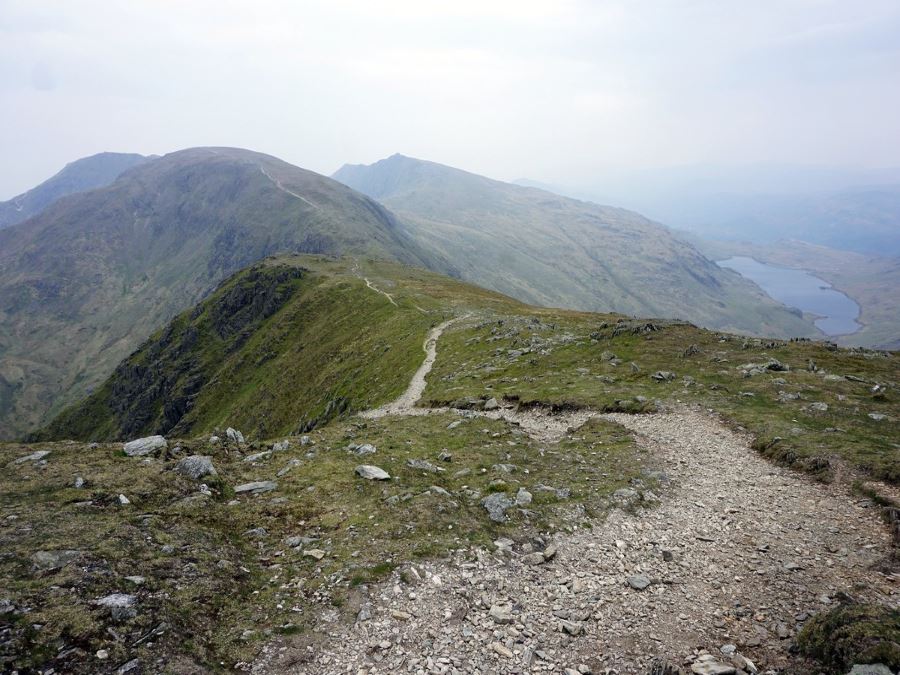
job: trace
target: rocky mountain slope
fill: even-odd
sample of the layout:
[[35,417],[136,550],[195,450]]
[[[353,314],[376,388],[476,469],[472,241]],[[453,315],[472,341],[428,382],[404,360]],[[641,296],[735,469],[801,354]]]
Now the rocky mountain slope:
[[[66,411],[29,444],[1,444],[0,587],[0,665],[81,673],[145,671],[295,673],[441,671],[672,673],[846,673],[852,663],[900,664],[900,611],[896,592],[897,548],[879,514],[889,515],[900,479],[898,354],[734,336],[675,322],[532,307],[428,271],[364,259],[298,256],[267,259],[236,275],[139,347],[91,397]],[[124,446],[120,443],[155,431],[167,436]]]
[[399,215],[417,241],[435,249],[454,262],[463,279],[533,303],[598,311],[612,311],[643,316],[679,317],[707,327],[769,335],[812,336],[819,331],[731,271],[724,271],[666,228],[630,211],[570,199],[538,189],[500,182],[430,162],[396,155],[371,165],[347,165],[334,174],[334,178],[374,198]]
[[150,158],[138,154],[106,152],[77,160],[68,164],[59,172],[36,187],[5,202],[0,202],[0,229],[26,220],[38,214],[55,201],[68,195],[95,189],[109,185],[125,171],[146,161]]
[[54,203],[33,218],[0,231],[0,438],[21,434],[64,405],[92,390],[151,332],[210,292],[224,277],[270,254],[288,252],[355,253],[450,271],[437,255],[427,254],[401,230],[390,213],[374,201],[330,179],[258,153],[226,148],[198,148],[147,161],[127,172],[107,187],[74,195]]

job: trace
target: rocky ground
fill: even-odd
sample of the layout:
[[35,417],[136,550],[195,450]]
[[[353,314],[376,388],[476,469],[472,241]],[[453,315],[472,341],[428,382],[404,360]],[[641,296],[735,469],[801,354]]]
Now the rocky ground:
[[[266,647],[250,670],[255,673],[521,673],[525,672],[604,673],[646,673],[660,657],[698,673],[791,672],[793,639],[808,618],[849,597],[896,607],[900,602],[896,577],[879,565],[891,552],[890,534],[878,519],[873,503],[770,464],[751,449],[749,436],[731,429],[704,408],[684,408],[656,415],[605,415],[636,433],[640,444],[664,467],[658,503],[635,509],[639,495],[619,494],[622,507],[594,527],[572,534],[517,542],[498,540],[493,550],[467,550],[447,559],[404,568],[385,584],[364,588],[357,620],[350,626],[337,621],[337,612],[324,611],[320,640],[285,638]],[[548,446],[592,415],[589,411],[556,415],[537,410],[517,412],[490,401],[485,416],[506,417]],[[406,395],[377,414],[412,414],[414,397]],[[430,335],[425,349],[431,363],[441,326]],[[428,375],[425,364],[411,387]]]

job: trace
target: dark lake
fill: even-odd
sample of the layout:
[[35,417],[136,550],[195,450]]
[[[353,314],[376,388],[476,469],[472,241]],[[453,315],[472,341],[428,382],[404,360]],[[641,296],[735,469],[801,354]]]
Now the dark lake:
[[721,266],[734,270],[746,278],[754,282],[773,298],[784,304],[821,317],[815,321],[815,325],[827,335],[831,336],[852,334],[862,327],[857,321],[860,309],[857,303],[843,293],[832,288],[829,283],[805,271],[774,266],[760,262],[750,257],[739,256],[716,262]]

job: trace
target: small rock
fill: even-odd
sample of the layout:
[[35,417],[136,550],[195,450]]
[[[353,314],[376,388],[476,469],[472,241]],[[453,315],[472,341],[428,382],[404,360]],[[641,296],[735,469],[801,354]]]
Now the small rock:
[[272,452],[270,451],[263,451],[261,452],[252,454],[245,457],[243,461],[246,463],[250,463],[257,462],[270,456],[271,456]]
[[692,672],[698,675],[733,675],[737,672],[733,666],[719,662],[709,654],[701,655],[692,665],[691,668]]
[[562,631],[570,635],[575,636],[580,635],[584,630],[583,622],[577,621],[561,620],[560,625]]
[[109,608],[111,617],[116,621],[121,621],[133,618],[137,615],[135,606],[137,599],[134,595],[118,593],[114,593],[94,601],[94,605]]
[[318,549],[308,549],[303,551],[303,556],[312,558],[316,560],[321,560],[325,557],[326,553],[324,550]]
[[435,473],[444,472],[445,469],[437,466],[426,460],[418,459],[407,459],[407,466],[414,469]]
[[870,413],[869,412],[868,417],[875,421],[882,421],[886,419],[888,417],[884,414],[880,413]]
[[493,493],[485,497],[481,502],[482,506],[488,511],[489,518],[495,522],[507,522],[506,510],[512,507],[513,503],[507,496],[502,493]]
[[522,556],[522,562],[528,565],[538,565],[543,564],[546,560],[542,552],[533,552]]
[[195,480],[208,475],[218,475],[212,463],[211,457],[200,455],[191,455],[180,460],[175,467],[175,471],[183,475]]
[[139,658],[135,658],[130,660],[122,665],[115,671],[115,675],[126,675],[129,673],[139,673],[141,667]]
[[268,534],[267,530],[263,527],[258,527],[247,530],[243,534],[243,536],[249,538],[257,538],[257,539],[266,537]]
[[98,660],[106,660],[109,656],[109,652],[105,649],[99,649],[96,653],[95,655]]
[[496,624],[511,624],[513,621],[512,606],[508,604],[493,604],[489,610],[489,614]]
[[892,675],[891,670],[886,666],[882,664],[855,664],[852,668],[848,675]]
[[32,563],[37,570],[44,571],[49,571],[63,567],[71,563],[81,555],[81,551],[77,550],[48,550],[44,551],[37,551],[31,557]]
[[629,507],[637,504],[640,500],[640,494],[632,488],[620,488],[613,493],[612,498],[617,504],[623,507]]
[[675,373],[668,371],[658,371],[651,375],[651,378],[657,381],[661,382],[674,380],[676,377]]
[[123,449],[124,453],[128,456],[144,456],[152,453],[158,450],[167,449],[167,440],[159,434],[154,436],[146,437],[130,441],[124,444]]
[[628,578],[628,583],[630,587],[636,590],[643,590],[647,588],[651,583],[647,577],[643,575],[633,575]]
[[516,498],[516,506],[525,506],[532,503],[533,497],[531,493],[524,488],[520,488],[517,493]]
[[496,398],[492,397],[485,402],[484,406],[484,410],[488,411],[493,410],[499,409],[500,405]]
[[49,455],[51,451],[44,450],[42,451],[36,451],[32,453],[22,457],[13,460],[12,464],[18,465],[29,462],[35,462],[40,460],[44,458]]
[[451,462],[452,460],[452,454],[448,452],[446,450],[439,453],[438,457],[439,461],[446,462]]
[[288,473],[295,467],[300,465],[301,463],[299,459],[294,458],[289,460],[287,464],[281,469],[276,473],[276,477],[282,477]]
[[143,585],[146,582],[145,577],[136,575],[132,575],[124,577],[124,579],[137,586]]
[[233,443],[240,445],[245,443],[245,439],[243,434],[239,431],[233,428],[229,427],[226,430],[226,438]]
[[377,466],[369,465],[360,465],[355,468],[355,473],[362,478],[368,480],[389,480],[390,476],[387,472]]
[[77,478],[76,476],[74,483],[74,487],[77,489],[81,489],[85,486],[85,481],[83,477],[79,476]]
[[128,505],[131,503],[129,499],[123,494],[119,494],[118,497],[118,501],[120,505]]
[[277,488],[277,483],[273,481],[256,481],[239,485],[234,488],[235,493],[239,494],[249,492],[256,494],[262,493],[274,490]]
[[551,544],[544,549],[542,554],[545,561],[550,561],[556,557],[557,553],[557,549],[555,545]]
[[394,609],[390,613],[393,618],[402,621],[407,621],[411,618],[411,614],[403,611]]
[[506,647],[502,643],[496,642],[490,644],[490,646],[493,651],[499,655],[505,658],[513,658],[513,652]]
[[284,452],[290,448],[290,440],[283,440],[273,444],[272,451],[273,453]]

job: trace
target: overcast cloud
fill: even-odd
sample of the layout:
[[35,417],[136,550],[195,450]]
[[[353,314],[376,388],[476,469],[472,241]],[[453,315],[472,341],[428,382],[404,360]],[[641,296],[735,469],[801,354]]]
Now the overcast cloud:
[[507,180],[525,176],[555,183],[584,184],[590,172],[708,162],[740,163],[765,161],[870,167],[900,165],[900,3],[895,0],[613,0],[606,2],[507,0],[319,0],[233,2],[225,0],[0,0],[0,200],[29,188],[75,158],[106,150],[160,154],[196,145],[233,145],[271,153],[298,165],[328,174],[345,162],[367,163],[397,152],[446,163]]

